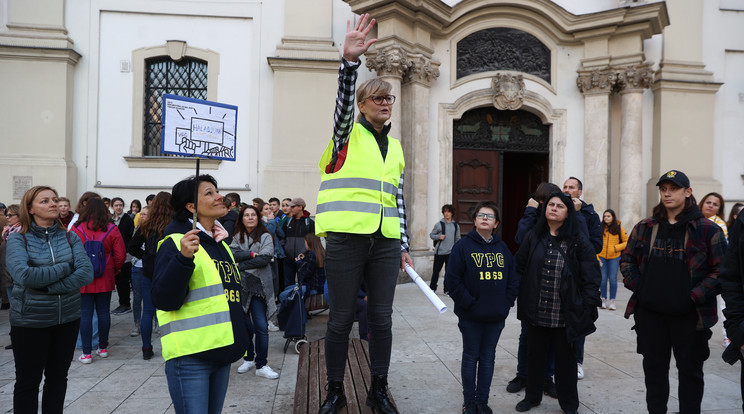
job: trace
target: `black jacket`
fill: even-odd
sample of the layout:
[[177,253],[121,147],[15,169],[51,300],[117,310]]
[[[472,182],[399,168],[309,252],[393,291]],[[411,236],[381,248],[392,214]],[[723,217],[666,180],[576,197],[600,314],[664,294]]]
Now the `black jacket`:
[[[563,268],[560,290],[561,305],[565,320],[568,340],[572,341],[595,331],[594,321],[598,318],[597,307],[601,305],[599,287],[601,279],[601,272],[592,245],[581,235],[570,241],[566,253],[567,257],[566,264]],[[520,320],[536,325],[538,314],[539,288],[547,243],[547,236],[538,238],[532,230],[526,237],[516,255],[517,273],[521,274],[517,315]]]
[[741,347],[744,343],[744,214],[740,213],[731,229],[729,229],[729,245],[725,256],[720,268],[719,280],[722,291],[721,295],[727,305],[723,312],[725,317],[724,326],[731,343],[722,355],[723,359],[731,364],[742,358]]

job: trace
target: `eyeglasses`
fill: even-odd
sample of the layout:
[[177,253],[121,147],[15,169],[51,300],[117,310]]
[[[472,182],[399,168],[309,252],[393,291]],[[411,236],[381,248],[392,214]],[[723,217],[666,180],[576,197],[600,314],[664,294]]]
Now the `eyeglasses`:
[[393,105],[396,99],[397,98],[393,95],[387,95],[383,96],[371,96],[367,98],[370,99],[376,104],[379,105],[388,104]]
[[477,218],[487,220],[495,220],[495,215],[491,214],[482,213],[478,213],[476,216]]
[[6,214],[6,218],[10,218],[15,216],[19,216],[17,214],[9,213],[11,214]]

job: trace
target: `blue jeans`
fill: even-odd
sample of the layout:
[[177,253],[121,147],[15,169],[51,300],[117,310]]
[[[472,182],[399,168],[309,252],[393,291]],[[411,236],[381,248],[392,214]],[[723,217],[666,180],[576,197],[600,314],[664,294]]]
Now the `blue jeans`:
[[494,371],[495,359],[495,350],[501,333],[505,325],[504,321],[494,323],[476,322],[460,318],[458,324],[462,336],[463,344],[461,371],[464,401],[467,402],[488,403],[488,398]]
[[[267,306],[264,300],[260,297],[252,296],[249,308],[249,313],[244,319],[245,325],[249,335],[249,339],[244,360],[249,361],[253,361],[255,356],[256,368],[259,369],[267,364],[267,358],[269,337],[268,335]],[[253,340],[255,334],[255,348]]]
[[328,381],[343,381],[347,356],[349,336],[357,309],[357,295],[363,280],[368,292],[367,315],[369,334],[370,371],[372,375],[387,375],[389,369],[392,344],[392,307],[401,260],[400,240],[345,233],[337,233],[329,232],[326,241],[326,255],[325,266],[328,285],[330,310],[327,326],[325,350]]
[[[142,308],[142,291],[141,280],[143,276],[142,268],[138,267],[132,266],[131,271],[131,282],[133,301],[131,305],[133,317],[135,324],[139,324],[141,320]],[[135,277],[139,277],[139,281],[135,281]],[[135,275],[136,272],[139,275]]]
[[92,348],[92,336],[93,332],[92,325],[93,310],[95,308],[98,319],[99,349],[106,349],[108,345],[108,338],[111,324],[110,317],[110,305],[112,292],[104,292],[100,293],[85,293],[81,294],[81,319],[80,332],[82,340],[82,348],[84,354],[91,354]]
[[134,293],[134,298],[133,311],[135,314],[135,322],[139,317],[139,312],[138,308],[140,307],[138,297],[141,297],[142,307],[141,305],[142,313],[140,320],[140,330],[143,348],[152,348],[151,340],[153,324],[153,318],[155,314],[155,309],[151,300],[151,280],[143,275],[142,268],[132,267],[132,285]]
[[613,259],[609,259],[599,258],[602,264],[601,271],[602,276],[600,289],[602,298],[608,298],[607,293],[607,287],[608,281],[610,288],[610,299],[615,299],[617,291],[617,279],[620,257]]
[[230,364],[204,360],[191,356],[183,356],[168,360],[165,364],[165,370],[169,391],[176,414],[218,414],[222,412],[224,401],[228,386],[230,370]]

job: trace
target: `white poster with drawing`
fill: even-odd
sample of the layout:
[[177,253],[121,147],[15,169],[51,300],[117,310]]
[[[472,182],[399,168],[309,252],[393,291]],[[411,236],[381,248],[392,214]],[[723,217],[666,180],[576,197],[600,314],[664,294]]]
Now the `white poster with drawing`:
[[161,153],[235,161],[236,139],[237,106],[167,94],[163,94],[163,123],[161,137]]

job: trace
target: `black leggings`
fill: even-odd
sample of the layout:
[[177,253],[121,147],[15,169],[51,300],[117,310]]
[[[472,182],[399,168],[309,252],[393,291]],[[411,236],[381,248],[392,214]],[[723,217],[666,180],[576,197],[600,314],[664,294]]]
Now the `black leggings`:
[[67,375],[73,357],[80,321],[80,319],[71,322],[44,328],[32,328],[12,326],[10,334],[12,343],[15,362],[16,378],[13,400],[14,406],[14,413],[31,413],[36,414],[38,410],[38,397],[39,387],[43,374],[45,378],[42,399],[42,413],[62,413],[63,409],[67,385]]

